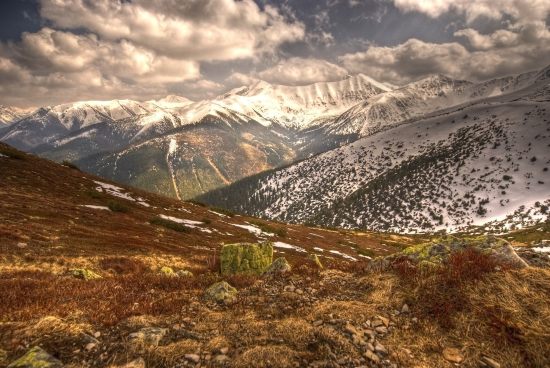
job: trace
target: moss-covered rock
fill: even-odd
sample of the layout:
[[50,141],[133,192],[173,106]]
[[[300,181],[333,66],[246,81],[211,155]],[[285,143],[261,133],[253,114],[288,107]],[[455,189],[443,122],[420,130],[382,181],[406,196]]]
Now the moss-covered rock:
[[205,298],[208,300],[223,304],[229,304],[235,301],[238,293],[237,289],[236,289],[224,281],[216,283],[212,285],[206,290],[205,294]]
[[176,272],[176,275],[179,277],[192,277],[194,276],[192,272],[187,270],[180,270]]
[[165,266],[163,266],[159,271],[162,276],[169,277],[176,277],[178,276],[171,267]]
[[292,267],[284,257],[280,257],[275,260],[268,268],[265,273],[265,274],[270,275],[277,275],[286,273],[291,271]]
[[77,269],[72,269],[69,271],[72,276],[76,278],[82,279],[87,281],[90,280],[100,279],[103,277],[102,276],[89,269],[83,268],[79,268]]
[[403,250],[400,255],[404,255],[424,266],[428,267],[433,266],[447,259],[451,253],[473,248],[483,253],[490,254],[500,261],[519,268],[526,267],[527,263],[519,257],[511,245],[505,240],[492,236],[485,236],[458,238],[451,236],[437,239],[430,242],[420,244],[409,247]]
[[53,357],[41,348],[37,346],[29,350],[25,355],[8,365],[8,368],[60,368],[64,365],[58,360]]
[[128,336],[131,342],[145,345],[158,346],[163,337],[168,333],[168,329],[164,328],[154,327],[146,327],[136,332],[132,333]]
[[273,259],[273,247],[271,243],[266,242],[266,243],[257,244],[251,243],[243,243],[229,244],[222,246],[220,257],[221,271],[222,275],[229,275],[241,273],[248,274],[254,274],[259,275],[264,273],[271,264]]

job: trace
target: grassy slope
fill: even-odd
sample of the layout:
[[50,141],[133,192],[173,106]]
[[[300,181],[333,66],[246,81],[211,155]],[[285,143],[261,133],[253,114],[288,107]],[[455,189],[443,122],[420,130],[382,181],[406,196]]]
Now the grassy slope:
[[[316,361],[322,366],[355,366],[361,364],[364,348],[354,344],[345,327],[347,323],[360,328],[380,315],[391,317],[390,334],[376,338],[390,351],[389,361],[407,367],[452,367],[441,357],[444,347],[458,347],[464,357],[464,366],[477,368],[481,355],[488,355],[507,367],[527,366],[542,367],[550,364],[546,355],[550,316],[547,300],[550,293],[550,271],[533,268],[521,271],[485,272],[478,278],[466,277],[457,284],[437,275],[424,278],[404,272],[367,273],[362,262],[347,262],[339,256],[321,257],[328,269],[318,273],[305,253],[288,250],[284,254],[295,267],[292,273],[279,279],[270,280],[233,276],[227,280],[240,290],[237,304],[225,307],[208,304],[202,297],[205,288],[221,278],[215,270],[215,254],[221,242],[257,241],[254,234],[230,224],[259,223],[262,228],[279,233],[273,239],[302,247],[314,254],[313,246],[324,248],[323,256],[334,250],[358,257],[357,253],[383,255],[423,240],[418,237],[321,229],[263,221],[240,216],[222,217],[199,205],[177,201],[129,188],[124,191],[143,198],[152,207],[146,207],[97,191],[93,176],[12,150],[0,144],[0,161],[0,338],[0,367],[20,356],[31,346],[39,345],[71,367],[104,367],[143,357],[149,367],[171,367],[185,361],[184,354],[199,352],[203,358],[223,347],[229,347],[227,367],[304,366]],[[170,330],[158,347],[143,347],[128,343],[128,335],[141,327],[165,327]],[[149,223],[160,214],[202,222],[211,234],[195,229],[179,232]],[[71,267],[89,267],[105,278],[86,282],[62,275]],[[163,266],[194,271],[195,277],[171,279],[158,275],[158,269]],[[89,335],[100,331],[99,345],[88,350]],[[411,306],[411,315],[394,315],[405,301]],[[119,211],[96,210],[79,205],[111,206]],[[303,293],[285,291],[286,285],[293,285]],[[473,265],[465,261],[468,276]],[[450,267],[449,274],[456,275],[456,270]],[[451,304],[438,303],[450,298]]]

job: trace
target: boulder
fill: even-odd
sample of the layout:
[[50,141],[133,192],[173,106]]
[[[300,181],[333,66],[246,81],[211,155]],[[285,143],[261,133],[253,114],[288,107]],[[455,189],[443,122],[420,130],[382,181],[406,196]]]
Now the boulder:
[[265,273],[268,275],[274,275],[283,274],[291,271],[292,267],[284,257],[280,257],[275,260],[268,268]]
[[221,273],[223,275],[230,275],[242,273],[259,275],[264,273],[272,263],[273,257],[273,247],[271,243],[266,242],[266,243],[257,244],[253,243],[243,243],[229,244],[222,246],[220,255]]
[[205,298],[208,300],[213,301],[217,303],[224,304],[228,304],[232,303],[236,299],[238,291],[233,287],[226,282],[222,281],[216,283],[212,285],[206,290],[205,294]]
[[[423,266],[435,265],[447,259],[451,253],[473,248],[483,253],[489,254],[495,257],[496,259],[513,267],[520,268],[529,266],[516,252],[512,246],[505,240],[492,236],[482,236],[470,238],[457,238],[452,236],[448,236],[433,241],[412,246],[403,250],[398,256],[405,256]],[[391,255],[389,258],[396,257]]]
[[89,280],[101,279],[103,277],[102,276],[89,269],[83,268],[80,268],[76,269],[71,269],[69,272],[73,277],[81,279],[88,281]]
[[135,342],[140,343],[146,345],[158,346],[163,337],[168,333],[168,329],[164,328],[152,327],[147,327],[140,330],[129,335],[129,340]]
[[61,362],[50,355],[40,347],[36,346],[29,350],[25,355],[8,365],[8,368],[60,368],[64,366]]

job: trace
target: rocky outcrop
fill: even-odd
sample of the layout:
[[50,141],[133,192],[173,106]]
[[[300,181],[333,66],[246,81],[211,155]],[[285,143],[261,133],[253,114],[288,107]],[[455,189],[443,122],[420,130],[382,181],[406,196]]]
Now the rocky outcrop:
[[53,357],[40,347],[36,346],[29,350],[25,355],[8,365],[8,368],[60,368],[64,365],[58,360]]

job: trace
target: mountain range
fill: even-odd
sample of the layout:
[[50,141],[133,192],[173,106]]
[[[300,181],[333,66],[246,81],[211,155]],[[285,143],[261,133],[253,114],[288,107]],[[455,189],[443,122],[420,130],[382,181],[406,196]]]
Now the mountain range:
[[[17,148],[58,161],[72,161],[84,170],[112,180],[181,199],[198,198],[211,204],[258,216],[295,222],[309,222],[326,226],[367,227],[382,230],[419,230],[448,227],[456,229],[493,220],[499,221],[523,207],[530,219],[545,217],[535,209],[545,209],[550,195],[547,184],[549,68],[538,71],[477,83],[436,75],[399,87],[386,85],[361,74],[338,81],[317,83],[305,86],[284,86],[258,81],[249,86],[237,88],[213,99],[196,102],[177,96],[143,102],[129,100],[85,101],[40,108],[29,114],[15,117],[8,126],[0,129],[0,140]],[[514,199],[528,189],[529,199]]]

